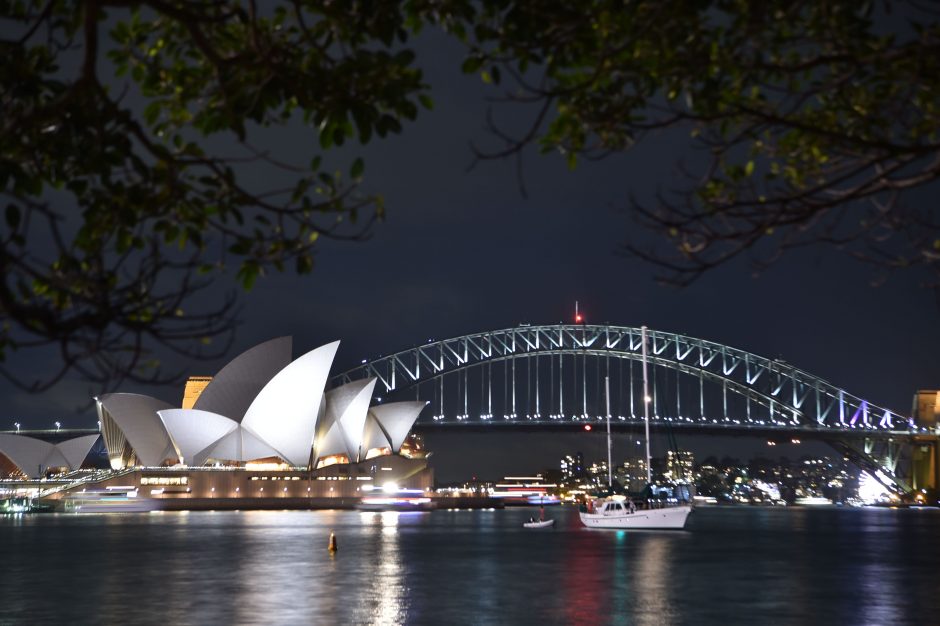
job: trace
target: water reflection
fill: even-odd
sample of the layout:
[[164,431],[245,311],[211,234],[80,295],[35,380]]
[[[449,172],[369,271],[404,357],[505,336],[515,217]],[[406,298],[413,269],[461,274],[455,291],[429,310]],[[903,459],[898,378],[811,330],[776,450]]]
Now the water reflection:
[[[553,531],[533,533],[520,528],[529,511],[440,511],[427,514],[342,512],[248,512],[91,516],[38,516],[0,521],[2,549],[0,624],[85,622],[206,624],[223,623],[503,624],[508,623],[580,624],[789,623],[919,623],[940,612],[934,572],[940,557],[940,516],[907,511],[786,511],[720,510],[696,512],[691,533],[592,531],[581,527],[575,510],[558,509]],[[332,558],[326,549],[331,530],[338,536],[339,552]]]
[[855,549],[855,558],[861,561],[859,574],[855,584],[863,600],[860,604],[861,611],[867,623],[882,624],[897,624],[902,622],[904,617],[904,605],[911,602],[898,580],[905,575],[898,569],[914,567],[915,563],[906,563],[902,561],[904,548],[899,544],[897,532],[890,532],[901,526],[896,519],[892,519],[889,511],[888,515],[867,517],[862,520],[860,540]]
[[363,521],[377,531],[373,560],[370,571],[366,578],[369,583],[361,598],[357,598],[361,610],[357,612],[355,621],[360,623],[379,624],[401,624],[406,622],[408,615],[408,600],[404,583],[399,542],[399,520],[403,513],[395,511],[388,511],[376,514],[362,514]]
[[601,623],[610,612],[609,592],[610,584],[608,572],[609,556],[605,553],[612,533],[600,531],[585,531],[571,544],[564,563],[564,573],[561,584],[564,601],[565,623],[576,626]]
[[637,623],[643,625],[667,625],[673,623],[674,603],[678,601],[682,590],[677,588],[671,574],[672,555],[671,551],[677,549],[676,542],[661,534],[646,533],[642,536],[637,558],[635,562],[635,578],[637,590],[636,611]]

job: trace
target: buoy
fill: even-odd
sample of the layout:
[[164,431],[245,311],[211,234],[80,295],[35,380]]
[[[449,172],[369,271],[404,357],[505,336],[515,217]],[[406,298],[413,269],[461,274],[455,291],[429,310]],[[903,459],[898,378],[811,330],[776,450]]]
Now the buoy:
[[335,553],[337,550],[337,543],[335,535],[333,532],[331,532],[329,541],[328,550],[331,553]]

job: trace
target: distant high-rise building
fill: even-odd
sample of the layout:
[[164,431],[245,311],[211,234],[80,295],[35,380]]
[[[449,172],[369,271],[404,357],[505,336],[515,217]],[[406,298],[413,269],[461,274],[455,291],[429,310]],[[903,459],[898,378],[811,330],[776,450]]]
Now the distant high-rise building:
[[666,467],[666,476],[671,480],[678,482],[692,482],[693,478],[694,460],[692,451],[675,451],[671,450],[667,452]]
[[598,485],[602,482],[606,485],[606,478],[608,474],[608,465],[606,459],[601,461],[595,462],[586,468],[587,475],[593,478],[603,478],[603,481],[598,480]]
[[580,478],[584,476],[585,472],[584,467],[583,456],[581,452],[577,452],[574,456],[570,455],[566,455],[560,462],[560,467],[562,475],[562,480]]
[[191,376],[187,381],[184,389],[184,393],[181,407],[187,409],[191,409],[194,405],[200,395],[213,379],[213,376]]
[[615,468],[615,480],[625,487],[629,492],[641,492],[645,487],[647,482],[646,469],[646,460],[638,457],[625,460],[621,465]]

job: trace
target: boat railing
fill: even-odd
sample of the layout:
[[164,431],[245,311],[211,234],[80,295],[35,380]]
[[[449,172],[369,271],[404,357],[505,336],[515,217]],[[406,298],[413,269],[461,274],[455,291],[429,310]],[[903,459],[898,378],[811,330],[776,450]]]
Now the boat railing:
[[684,504],[685,503],[675,498],[667,498],[665,499],[647,499],[645,508],[650,509],[655,509],[670,508]]

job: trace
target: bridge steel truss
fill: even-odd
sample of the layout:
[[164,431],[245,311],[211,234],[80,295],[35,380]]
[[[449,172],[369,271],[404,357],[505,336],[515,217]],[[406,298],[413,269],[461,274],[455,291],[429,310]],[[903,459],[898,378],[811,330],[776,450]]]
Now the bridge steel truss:
[[[914,437],[934,434],[917,426],[911,418],[874,404],[782,360],[768,358],[725,345],[680,334],[649,329],[647,333],[648,362],[652,369],[662,368],[675,372],[675,391],[665,391],[676,398],[672,416],[661,410],[663,392],[652,390],[651,420],[666,426],[742,430],[811,435],[827,440],[890,487],[903,492],[911,492],[910,469],[900,467]],[[599,410],[588,411],[586,378],[581,388],[580,412],[564,411],[565,386],[562,382],[563,357],[583,358],[581,373],[585,376],[588,358],[605,360],[608,375],[611,361],[641,361],[641,329],[637,327],[559,324],[555,325],[526,325],[435,341],[363,363],[331,379],[331,387],[370,376],[379,380],[377,392],[391,397],[402,396],[411,389],[420,398],[419,388],[431,382],[440,399],[430,423],[437,425],[503,424],[556,425],[604,419]],[[488,378],[492,378],[494,364],[502,363],[507,386],[502,418],[494,421],[492,385],[482,389],[479,416],[472,419],[467,408],[468,370],[489,368]],[[536,360],[535,410],[517,414],[517,360]],[[450,416],[444,415],[444,377],[463,374],[463,409]],[[557,378],[551,373],[557,393],[550,402],[540,401],[538,364],[548,357],[557,357]],[[682,407],[679,374],[698,387],[697,398]],[[630,410],[612,415],[613,421],[632,422],[642,418],[642,411],[637,415],[632,379]],[[706,404],[705,383],[720,389],[720,400],[710,407]],[[744,399],[745,410],[729,411],[729,394]],[[569,409],[578,386],[567,391]],[[481,376],[481,388],[487,384]]]
[[[889,409],[877,406],[781,360],[769,359],[735,348],[670,332],[648,330],[648,361],[651,366],[661,366],[721,386],[723,395],[729,392],[743,397],[764,409],[759,416],[756,406],[753,414],[740,416],[745,421],[757,425],[790,429],[795,427],[908,433],[915,428],[913,420]],[[333,386],[365,377],[376,377],[387,395],[450,374],[492,362],[530,358],[546,355],[569,355],[641,360],[641,328],[601,325],[561,325],[521,326],[431,342],[371,361],[334,377]],[[731,416],[706,417],[703,394],[699,395],[698,420],[717,423],[734,421]],[[543,417],[539,411],[536,420],[565,419],[565,415],[557,414]],[[584,412],[568,419],[590,419]],[[510,412],[503,416],[512,420],[515,416]],[[458,415],[455,419],[468,419],[468,415]],[[435,419],[448,419],[442,415],[435,415]]]

